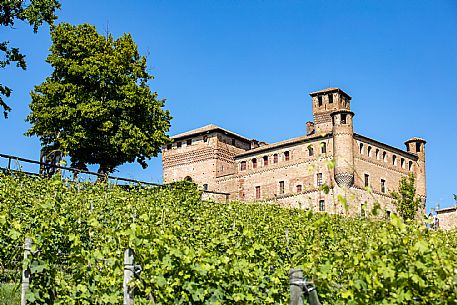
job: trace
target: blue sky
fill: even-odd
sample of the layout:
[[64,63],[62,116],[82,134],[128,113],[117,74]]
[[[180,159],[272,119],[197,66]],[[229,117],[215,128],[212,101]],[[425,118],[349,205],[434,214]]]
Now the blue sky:
[[[166,106],[173,116],[171,135],[212,123],[246,136],[270,143],[305,134],[305,121],[312,120],[309,92],[329,87],[340,87],[353,97],[351,107],[356,114],[354,124],[355,132],[403,149],[405,139],[422,136],[426,141],[428,207],[454,205],[452,193],[457,193],[455,153],[457,149],[456,123],[457,99],[457,1],[364,1],[234,0],[152,1],[63,0],[58,22],[91,23],[103,34],[108,30],[116,37],[126,32],[131,33],[142,54],[147,55],[149,72],[156,77],[149,85],[160,97],[167,99]],[[27,55],[28,69],[24,71],[11,67],[0,71],[1,81],[13,87],[13,95],[8,101],[13,109],[8,120],[0,120],[1,136],[0,152],[38,160],[40,146],[37,138],[29,138],[22,135],[29,127],[24,120],[29,112],[29,92],[52,72],[51,67],[44,62],[51,44],[48,27],[42,27],[37,35],[25,24],[17,23],[13,29],[2,28],[2,37],[21,49]],[[137,164],[122,165],[116,175],[161,183],[161,159],[153,158],[145,171]]]

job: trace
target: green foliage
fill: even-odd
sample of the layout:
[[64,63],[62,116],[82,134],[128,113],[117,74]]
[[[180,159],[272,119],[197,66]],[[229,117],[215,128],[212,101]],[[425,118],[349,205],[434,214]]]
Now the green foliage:
[[12,284],[1,284],[0,282],[0,304],[5,305],[15,305],[20,304],[20,288],[18,285]]
[[392,192],[391,194],[394,199],[393,202],[397,209],[398,214],[405,220],[412,220],[417,218],[418,213],[418,209],[422,206],[422,202],[420,198],[416,198],[416,190],[414,185],[415,179],[414,175],[411,172],[408,177],[402,177],[399,183],[399,187],[398,192]]
[[[39,27],[44,23],[52,24],[57,17],[55,14],[55,10],[60,8],[60,3],[56,0],[32,0],[28,1],[20,0],[5,0],[1,2],[0,9],[0,26],[10,27],[14,26],[15,22],[19,20],[27,22],[32,26],[35,33],[37,32]],[[3,57],[0,61],[0,68],[4,68],[14,62],[16,62],[16,66],[24,70],[26,69],[25,55],[21,54],[18,48],[9,48],[9,41],[0,41],[0,52],[3,53]],[[2,96],[7,98],[11,96],[12,89],[0,83],[0,105],[4,110],[4,116],[7,117],[7,113],[12,109],[6,104]]]
[[222,204],[200,201],[200,192],[169,187],[127,189],[105,184],[74,184],[56,177],[50,180],[2,175],[0,181],[0,271],[5,269],[16,270],[21,268],[21,246],[26,235],[32,237],[35,243],[33,256],[24,264],[32,270],[31,291],[28,298],[31,304],[122,304],[123,252],[128,246],[134,250],[136,263],[142,265],[142,273],[134,281],[136,304],[289,304],[288,272],[290,268],[302,267],[306,277],[314,281],[323,304],[405,304],[454,304],[457,297],[457,238],[455,233],[437,232],[412,224],[407,225],[393,214],[390,221],[373,221],[281,207],[270,204],[254,204],[238,203]]
[[26,135],[38,135],[45,150],[60,150],[71,157],[72,167],[85,169],[87,164],[100,164],[99,172],[103,174],[110,173],[120,164],[136,161],[146,168],[145,160],[158,155],[161,146],[171,141],[166,134],[170,126],[170,113],[162,109],[165,101],[157,99],[157,93],[152,93],[147,83],[153,77],[146,72],[146,58],[139,55],[137,47],[129,33],[115,40],[111,35],[104,36],[99,34],[93,26],[86,24],[74,26],[64,22],[51,29],[52,45],[47,60],[54,68],[52,75],[32,92],[31,113],[26,119],[33,125]]

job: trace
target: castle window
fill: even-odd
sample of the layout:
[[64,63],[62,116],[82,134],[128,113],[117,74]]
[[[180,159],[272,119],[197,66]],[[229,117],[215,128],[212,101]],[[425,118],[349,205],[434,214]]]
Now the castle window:
[[323,183],[323,178],[322,173],[317,173],[317,185],[318,187],[322,185]]
[[278,163],[278,154],[274,154],[273,157],[273,161],[275,164]]
[[318,106],[321,107],[323,103],[322,102],[322,97],[320,94],[318,97]]
[[326,153],[326,144],[327,143],[323,142],[321,144],[321,153],[324,154]]
[[302,185],[298,185],[296,186],[297,192],[298,193],[302,192]]
[[208,184],[203,184],[203,189],[204,191],[208,191]]
[[360,154],[363,154],[364,150],[364,146],[363,143],[360,143],[359,148]]
[[236,140],[234,139],[231,140],[233,146],[237,145],[236,144]]
[[279,194],[284,194],[284,181],[280,181],[279,184]]
[[319,211],[325,211],[325,200],[319,200]]
[[414,162],[410,161],[408,163],[408,170],[411,171],[413,170],[413,163]]
[[264,156],[263,159],[264,166],[267,166],[268,164],[268,156]]
[[208,140],[208,136],[206,135],[203,136],[203,141],[206,143]]
[[241,171],[247,170],[246,169],[246,161],[242,161],[241,164]]
[[403,168],[404,170],[405,166],[405,159],[403,158],[401,158],[401,168]]
[[383,152],[383,161],[386,162],[387,162],[387,153],[385,152]]
[[372,155],[372,147],[370,146],[368,146],[367,151],[368,157],[371,157]]
[[184,179],[184,181],[191,182],[193,181],[191,177],[190,176],[186,176]]
[[192,139],[188,139],[186,143],[187,146],[191,146],[192,144]]
[[254,158],[252,160],[252,167],[255,169],[257,166],[257,160],[258,159]]
[[385,193],[386,189],[385,188],[385,182],[387,182],[383,179],[381,179],[381,192],[384,193]]
[[396,155],[393,155],[392,160],[392,164],[393,166],[397,166],[397,159]]
[[255,188],[256,194],[256,199],[260,199],[261,195],[261,190],[260,186],[256,186]]
[[310,144],[308,147],[308,152],[310,157],[314,155],[314,150],[312,146]]
[[380,157],[380,153],[379,155],[380,152],[379,149],[376,149],[375,156],[378,161]]
[[182,142],[177,142],[177,148],[181,148],[182,146]]
[[347,114],[341,114],[341,121],[340,119],[341,124],[347,124]]
[[290,155],[289,151],[285,151],[284,154],[284,159],[285,161],[289,161],[290,157]]
[[329,103],[333,103],[333,94],[330,94],[328,95]]
[[421,152],[421,143],[420,142],[416,142],[416,152]]
[[369,187],[369,174],[365,174],[364,177],[364,183],[365,187]]
[[167,150],[171,150],[172,148],[172,144],[167,144]]

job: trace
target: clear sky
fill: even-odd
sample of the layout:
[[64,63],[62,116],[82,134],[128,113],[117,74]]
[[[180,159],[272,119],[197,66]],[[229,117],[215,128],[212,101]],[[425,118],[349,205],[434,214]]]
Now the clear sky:
[[[423,137],[426,141],[428,207],[454,205],[452,193],[457,193],[456,137],[457,104],[457,0],[397,1],[212,0],[175,1],[169,0],[132,1],[106,0],[63,0],[58,22],[93,23],[102,34],[108,30],[116,37],[125,32],[131,33],[142,54],[147,55],[149,71],[156,78],[150,83],[152,90],[167,100],[166,105],[173,117],[170,136],[211,123],[248,137],[272,143],[305,134],[305,121],[312,120],[309,92],[329,87],[340,87],[353,97],[351,106],[355,114],[354,131],[404,150],[404,140],[413,137]],[[48,27],[42,27],[37,35],[25,24],[17,23],[14,29],[1,28],[1,40],[7,39],[27,55],[28,71],[10,67],[0,71],[1,81],[13,87],[13,95],[8,101],[13,109],[8,120],[0,119],[1,138],[0,152],[38,160],[40,147],[38,139],[25,137],[24,132],[30,127],[23,121],[29,112],[29,92],[52,72],[51,67],[44,62],[51,44]],[[143,170],[139,164],[122,165],[116,175],[154,182],[162,182],[161,157],[150,160],[148,169]]]

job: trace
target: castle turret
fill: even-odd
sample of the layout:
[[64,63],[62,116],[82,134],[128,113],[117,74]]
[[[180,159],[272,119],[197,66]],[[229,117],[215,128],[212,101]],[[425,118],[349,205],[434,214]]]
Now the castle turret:
[[416,186],[416,191],[417,195],[422,196],[425,202],[426,192],[426,187],[425,164],[425,148],[426,140],[419,138],[413,138],[405,141],[406,149],[409,152],[417,155],[418,159],[416,163],[412,169],[415,176]]
[[332,122],[331,114],[335,111],[342,110],[350,110],[350,105],[351,97],[339,88],[329,88],[323,90],[311,93],[309,94],[312,98],[312,110],[314,118],[315,129],[315,133],[327,133],[331,132],[333,127]]
[[353,140],[353,119],[354,113],[346,109],[343,109],[332,112],[331,114],[333,129],[333,148],[335,164],[335,180],[339,187],[346,187],[348,188],[352,186],[354,182],[354,163]]

